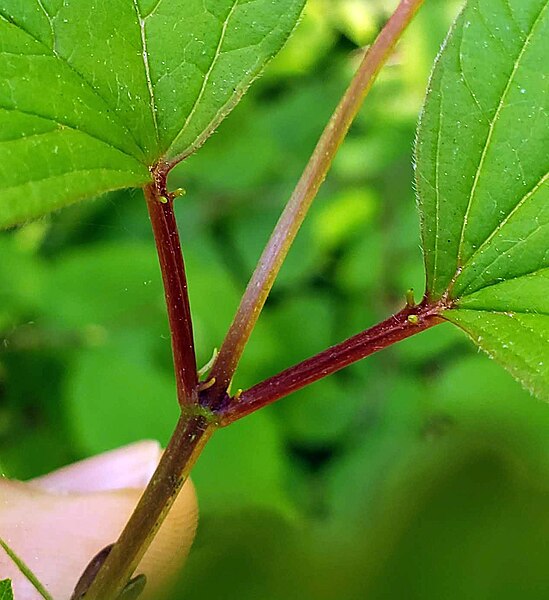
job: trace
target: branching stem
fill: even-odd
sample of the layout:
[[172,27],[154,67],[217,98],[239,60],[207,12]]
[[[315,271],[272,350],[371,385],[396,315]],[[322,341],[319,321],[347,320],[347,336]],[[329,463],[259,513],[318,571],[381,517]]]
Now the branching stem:
[[154,475],[120,537],[110,551],[85,595],[85,600],[117,600],[126,586],[167,514],[203,447],[215,429],[220,419],[227,424],[384,347],[433,325],[439,320],[432,306],[407,307],[398,314],[377,326],[293,367],[233,398],[228,398],[227,389],[243,351],[281,266],[347,132],[373,82],[405,29],[424,0],[401,0],[400,4],[364,58],[355,76],[322,135],[312,156],[270,239],[244,295],[236,316],[214,364],[208,381],[199,386],[185,271],[173,209],[173,195],[168,192],[166,182],[172,164],[161,162],[152,169],[153,182],[144,189],[157,247],[164,285],[171,333],[179,401],[182,408],[182,416]]
[[166,191],[166,173],[161,166],[153,171],[155,182],[147,186],[144,190],[158,253],[163,280],[171,334],[178,396],[183,412],[176,429],[146,490],[122,533],[103,563],[85,596],[85,600],[106,600],[117,599],[130,579],[167,514],[202,448],[215,428],[213,415],[198,405],[198,382],[191,316],[183,257],[181,250],[178,231],[173,210],[173,196]]
[[416,307],[406,306],[403,310],[371,328],[352,337],[300,363],[289,368],[241,393],[237,397],[226,403],[227,407],[221,415],[221,425],[227,425],[271,403],[338,371],[347,366],[393,344],[442,322],[439,314],[442,307],[424,302]]
[[225,393],[236,370],[239,361],[285,258],[327,173],[338,150],[382,67],[392,53],[397,42],[420,7],[424,0],[402,0],[373,44],[367,51],[353,79],[322,134],[308,163],[270,238],[248,285],[210,374],[215,381],[209,392],[210,406],[215,408]]

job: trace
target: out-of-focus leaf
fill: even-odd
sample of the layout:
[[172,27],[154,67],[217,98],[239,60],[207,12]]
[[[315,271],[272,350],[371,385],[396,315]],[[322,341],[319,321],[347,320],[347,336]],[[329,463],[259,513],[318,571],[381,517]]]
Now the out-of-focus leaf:
[[45,280],[42,301],[44,311],[54,321],[68,327],[82,327],[88,325],[99,325],[117,329],[164,319],[161,276],[152,244],[118,244],[91,245],[65,253],[54,262]]
[[[306,588],[315,588],[310,570],[310,551],[305,537],[307,533],[293,521],[288,520],[275,511],[260,510],[251,508],[243,512],[232,512],[219,515],[202,515],[197,538],[181,579],[181,588],[169,600],[178,600],[185,598],[222,598],[226,600],[279,600],[283,598],[288,600],[313,599]],[[217,576],[212,577],[212,568]]]
[[331,198],[329,202],[323,204],[315,215],[313,222],[313,234],[319,246],[325,250],[330,250],[339,247],[361,233],[371,220],[376,208],[377,202],[375,196],[361,188],[348,188],[343,193]]
[[383,281],[382,273],[383,269],[383,237],[376,229],[375,225],[363,229],[361,237],[353,243],[343,256],[338,266],[337,281],[343,288],[355,292],[372,290]]
[[240,193],[253,190],[262,185],[269,174],[274,178],[278,173],[280,153],[273,137],[269,135],[268,124],[265,119],[267,111],[259,111],[252,102],[244,100],[229,120],[222,124],[218,135],[214,136],[201,151],[187,160],[174,174],[174,184],[180,183],[192,193],[198,193],[203,197],[205,190],[211,190],[211,194],[218,194],[224,197],[232,193]]
[[219,254],[215,250],[210,240],[203,237],[193,240],[187,247],[185,254],[186,267],[189,284],[189,291],[195,338],[199,361],[204,365],[210,358],[214,348],[219,346],[230,324],[239,300],[238,289],[225,268]]
[[[235,246],[238,251],[242,266],[245,270],[242,276],[244,286],[253,271],[256,263],[268,240],[274,226],[281,212],[279,208],[260,206],[255,210],[251,207],[246,220],[237,217],[229,226]],[[283,287],[287,289],[294,289],[301,284],[308,278],[314,276],[319,266],[320,259],[317,247],[312,242],[312,224],[309,219],[304,224],[293,245],[277,279],[275,291]]]
[[[413,379],[396,378],[388,385],[343,458],[329,466],[332,521],[327,528],[335,538],[349,540],[348,553],[339,552],[349,560],[347,581],[349,597],[356,597],[359,592],[375,599],[402,595],[403,589],[409,598],[481,598],[496,589],[503,599],[514,599],[521,584],[535,600],[543,598],[547,588],[543,565],[547,555],[544,539],[549,523],[543,507],[548,499],[549,449],[546,432],[549,425],[549,415],[543,402],[525,402],[527,393],[496,365],[477,356],[464,359],[452,366],[431,386],[421,386]],[[517,548],[523,548],[525,553],[533,552],[533,561],[526,560],[520,573],[514,568],[507,573],[502,564],[511,564]]]
[[304,359],[330,345],[333,322],[334,324],[333,306],[330,298],[320,293],[314,294],[295,294],[286,300],[283,305],[274,308],[269,315],[269,323],[275,330],[281,355],[279,361],[279,367],[283,368]]
[[[334,472],[336,476],[334,511],[342,519],[350,518],[368,504],[373,503],[369,511],[382,504],[395,493],[392,486],[407,479],[420,482],[432,468],[443,468],[450,455],[459,461],[470,452],[489,450],[517,464],[528,465],[532,482],[536,480],[545,481],[549,470],[549,457],[546,430],[549,425],[549,415],[543,402],[524,402],[528,394],[495,364],[474,356],[455,361],[441,376],[428,386],[410,378],[396,377],[387,383],[383,394],[371,408],[370,419],[365,421],[356,448]],[[352,494],[348,493],[350,488],[356,491]]]
[[440,472],[434,477],[436,484],[427,490],[399,490],[407,499],[389,509],[384,525],[379,526],[381,538],[385,533],[385,541],[372,547],[366,540],[355,546],[355,553],[350,555],[351,568],[363,578],[357,589],[374,600],[405,596],[413,600],[443,598],[450,600],[459,600],[464,597],[479,600],[491,596],[507,600],[526,597],[532,600],[543,600],[549,592],[545,566],[547,558],[546,540],[549,530],[546,506],[549,499],[549,491],[525,481],[519,473],[510,471],[501,457],[479,454]]
[[[79,453],[67,443],[67,428],[64,423],[57,431],[53,431],[55,421],[52,419],[33,427],[15,422],[10,423],[10,435],[7,442],[3,443],[1,448],[2,466],[1,472],[7,476],[20,480],[42,475],[71,462]],[[60,420],[58,405],[58,421]]]
[[150,356],[144,352],[145,348],[138,336],[133,341],[141,355],[133,351],[131,335],[115,339],[102,347],[83,351],[76,359],[66,386],[65,401],[75,439],[79,447],[87,453],[94,454],[142,439],[155,439],[166,445],[177,421],[178,411],[174,380],[156,367]]
[[[549,452],[547,436],[547,430],[549,426],[549,415],[545,403],[528,399],[528,393],[494,362],[486,361],[480,356],[469,356],[451,362],[449,367],[433,385],[433,395],[436,400],[434,407],[438,413],[446,415],[473,439],[490,445],[495,452],[500,451],[510,457],[515,457],[521,463],[528,466],[532,484],[538,483],[544,485],[549,479]],[[468,383],[467,392],[464,388],[463,381]]]
[[293,516],[295,511],[286,489],[288,465],[279,430],[269,412],[260,412],[225,429],[218,431],[204,451],[193,472],[193,480],[197,488],[203,515],[219,513],[238,512],[246,513],[250,508],[274,510],[286,516]]
[[57,330],[43,331],[38,324],[30,324],[25,327],[15,327],[2,344],[0,351],[0,457],[6,475],[19,479],[37,476],[66,464],[79,457],[70,440],[65,416],[60,406],[67,362],[55,345],[58,341],[64,343],[63,336],[56,340]]
[[307,72],[313,69],[322,57],[329,52],[336,40],[336,36],[327,14],[327,6],[325,0],[308,0],[305,5],[302,22],[294,35],[273,62],[267,74],[267,80],[286,75],[294,75]]
[[333,173],[347,180],[354,181],[372,180],[371,178],[379,176],[392,167],[395,160],[399,158],[407,149],[405,145],[409,142],[409,135],[407,131],[402,131],[396,128],[394,123],[391,123],[391,129],[387,129],[386,121],[380,113],[381,107],[377,108],[375,104],[381,104],[386,94],[382,94],[378,101],[370,100],[374,106],[364,114],[366,130],[363,135],[353,134],[351,133],[334,160]]
[[362,382],[359,388],[353,388],[350,384],[345,385],[343,394],[341,382],[334,378],[329,378],[293,394],[282,402],[275,408],[285,435],[291,443],[307,448],[328,448],[334,445],[338,445],[354,428],[358,414],[368,405],[369,398]]
[[359,46],[363,46],[371,42],[377,32],[376,14],[371,4],[362,2],[359,0],[341,0],[338,2],[336,19],[340,29],[354,42]]
[[0,237],[0,287],[0,316],[5,310],[11,316],[30,314],[36,308],[37,300],[42,292],[44,280],[47,275],[47,270],[42,259],[34,253],[22,248],[18,238],[14,237]]

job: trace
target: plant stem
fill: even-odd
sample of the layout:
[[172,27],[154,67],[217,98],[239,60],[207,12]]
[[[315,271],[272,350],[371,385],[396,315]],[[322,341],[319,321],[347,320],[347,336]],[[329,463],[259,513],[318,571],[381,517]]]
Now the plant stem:
[[335,156],[362,104],[383,65],[390,56],[398,40],[422,4],[424,0],[402,0],[373,44],[367,51],[352,81],[322,134],[312,155],[288,203],[282,214],[251,278],[210,374],[210,379],[215,381],[208,394],[210,407],[215,408],[223,398],[233,376],[244,349],[281,267],[307,213],[330,167]]
[[[199,396],[191,316],[184,265],[173,209],[173,197],[166,189],[167,176],[173,165],[159,162],[152,170],[154,182],[144,189],[161,266],[170,326],[178,395],[183,414],[154,475],[123,531],[102,565],[85,596],[85,600],[116,600],[120,596],[166,516],[197,458],[217,425],[213,414],[227,399],[227,389],[243,351],[281,266],[314,198],[326,176],[334,157],[382,66],[390,55],[397,41],[424,0],[401,0],[400,4],[364,58],[354,78],[324,131],[306,168],[263,253],[211,372],[210,381],[214,384]],[[413,323],[409,319],[414,308],[408,307],[391,319],[248,390],[219,412],[225,425],[267,404],[376,351],[438,322],[438,317],[424,310]]]
[[155,182],[145,187],[144,191],[156,244],[164,286],[172,343],[178,397],[183,413],[155,472],[151,480],[126,526],[102,565],[85,596],[86,600],[116,600],[131,577],[167,514],[202,448],[214,430],[213,415],[198,405],[198,380],[190,308],[184,264],[173,207],[173,196],[166,191],[166,173],[162,164],[153,171]]
[[119,538],[110,552],[85,596],[85,600],[113,600],[117,599],[132,576],[140,561],[170,509],[196,460],[215,428],[214,424],[207,414],[200,412],[198,414],[182,415],[168,445],[150,482]]
[[[18,569],[44,600],[54,600],[44,586],[30,568],[2,538],[0,538],[0,548],[2,548]],[[1,574],[0,578],[2,578]]]
[[397,314],[367,330],[356,335],[300,363],[289,368],[241,393],[228,402],[226,409],[220,412],[220,425],[225,426],[251,413],[325,377],[347,366],[395,343],[444,321],[438,314],[441,307],[424,303],[414,308],[407,306]]
[[160,188],[152,184],[145,187],[144,191],[156,244],[163,280],[171,334],[173,355],[179,403],[182,405],[197,404],[197,387],[198,381],[191,315],[183,257],[171,198],[163,196]]

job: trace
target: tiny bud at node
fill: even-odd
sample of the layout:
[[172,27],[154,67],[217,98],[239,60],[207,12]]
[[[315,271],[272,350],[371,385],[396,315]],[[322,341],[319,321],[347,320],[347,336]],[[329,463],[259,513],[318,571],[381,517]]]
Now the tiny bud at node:
[[172,196],[174,199],[186,195],[186,190],[183,188],[177,188],[172,194]]
[[410,288],[406,293],[406,303],[407,307],[413,307],[416,305],[414,296],[414,292],[413,288]]

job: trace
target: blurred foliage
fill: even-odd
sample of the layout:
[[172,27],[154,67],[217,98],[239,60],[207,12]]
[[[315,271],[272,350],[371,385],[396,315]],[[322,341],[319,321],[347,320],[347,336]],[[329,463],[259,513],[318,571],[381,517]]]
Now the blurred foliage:
[[[449,325],[442,325],[364,361],[216,434],[193,474],[201,505],[201,526],[176,598],[352,600],[356,598],[437,600],[540,599],[549,597],[549,438],[549,412]],[[140,191],[112,194],[0,235],[0,463],[5,473],[19,479],[39,474],[76,459],[144,437],[167,441],[177,413],[162,288],[144,203]],[[408,287],[421,296],[424,280],[412,179],[412,149],[415,127],[432,62],[459,5],[452,0],[428,0],[374,89],[342,149],[281,274],[236,376],[235,387],[246,387],[382,319],[402,305]],[[359,61],[359,45],[369,44],[396,3],[373,0],[310,0],[305,17],[290,43],[214,137],[173,174],[171,184],[188,190],[177,209],[189,277],[199,363],[206,363],[224,335],[253,266],[323,126]]]

